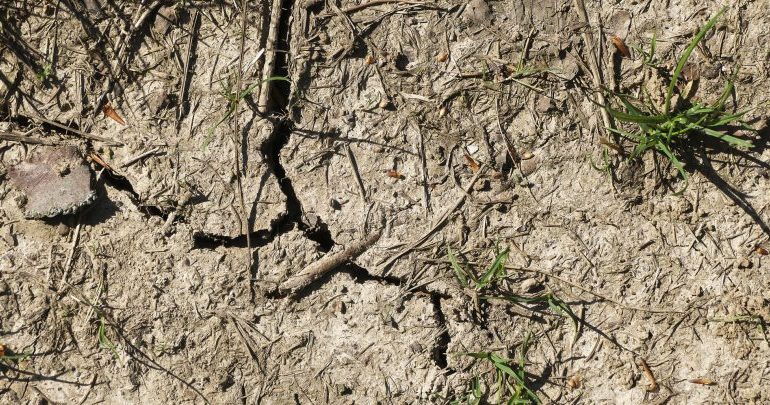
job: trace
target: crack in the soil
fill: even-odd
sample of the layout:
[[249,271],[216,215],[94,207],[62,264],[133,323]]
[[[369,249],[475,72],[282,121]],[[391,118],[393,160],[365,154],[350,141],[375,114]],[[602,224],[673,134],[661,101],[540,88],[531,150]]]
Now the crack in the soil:
[[[311,226],[304,222],[302,205],[297,196],[290,179],[286,176],[286,172],[280,161],[281,151],[288,143],[295,124],[286,115],[292,90],[290,81],[271,81],[272,94],[268,120],[274,125],[272,132],[259,148],[270,171],[276,179],[280,189],[286,198],[286,208],[284,213],[272,223],[270,229],[253,232],[251,236],[253,247],[265,246],[277,237],[291,230],[296,226],[309,239],[319,244],[321,252],[328,252],[335,244],[327,225],[322,222],[315,226]],[[288,64],[288,55],[290,55],[290,18],[294,4],[294,0],[283,0],[282,11],[280,16],[278,40],[276,46],[275,72],[271,72],[272,77],[289,77]],[[194,237],[194,248],[212,249],[219,246],[230,247],[246,247],[246,236],[228,237],[208,233],[198,232]]]
[[432,351],[432,358],[437,367],[442,369],[446,369],[448,365],[447,358],[447,351],[451,338],[448,330],[446,326],[446,318],[441,307],[441,301],[442,297],[436,293],[431,293],[431,299],[434,309],[434,315],[439,328],[443,328],[442,332],[438,335],[436,343]]

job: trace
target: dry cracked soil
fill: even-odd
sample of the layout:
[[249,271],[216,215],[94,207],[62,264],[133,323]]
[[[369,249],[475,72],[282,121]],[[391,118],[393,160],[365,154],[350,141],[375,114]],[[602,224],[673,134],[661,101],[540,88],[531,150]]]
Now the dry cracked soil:
[[[767,1],[623,0],[608,1],[442,0],[278,0],[248,1],[0,0],[0,404],[184,403],[247,404],[501,403],[644,404],[770,403],[767,323],[770,319],[769,241],[770,151],[766,150],[770,27]],[[660,148],[634,156],[633,126],[616,121],[605,108],[619,94],[658,107],[681,54],[722,5],[726,10],[695,48],[674,85],[675,103],[715,103],[728,82],[724,109],[745,112],[744,121],[759,131],[725,127],[732,135],[753,141],[752,148],[735,148],[693,130],[671,143],[689,179],[685,181]]]

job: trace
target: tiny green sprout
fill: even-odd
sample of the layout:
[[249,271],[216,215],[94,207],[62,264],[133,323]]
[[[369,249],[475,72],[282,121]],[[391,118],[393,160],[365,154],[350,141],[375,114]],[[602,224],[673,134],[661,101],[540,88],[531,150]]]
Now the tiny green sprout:
[[100,348],[106,349],[110,350],[116,359],[119,360],[119,354],[116,345],[107,337],[105,320],[104,317],[100,317],[100,322],[97,334],[97,340]]
[[46,63],[43,67],[42,71],[36,73],[37,78],[42,82],[46,82],[49,78],[51,75],[53,71],[53,67],[52,63]]
[[254,93],[255,90],[263,83],[275,81],[283,81],[291,83],[289,77],[279,76],[272,76],[253,84],[245,89],[241,90],[238,95],[234,90],[229,77],[224,87],[223,96],[227,102],[227,108],[225,114],[207,131],[207,135],[203,142],[202,149],[206,150],[213,139],[215,130],[234,114],[237,105],[244,99]]
[[764,337],[767,343],[770,345],[770,340],[768,337],[768,324],[766,320],[761,316],[756,314],[745,314],[736,316],[724,318],[717,318],[709,319],[709,321],[716,322],[732,323],[741,324],[754,324],[760,332]]
[[511,249],[507,248],[496,253],[495,259],[486,271],[479,277],[471,270],[467,270],[459,264],[456,254],[452,251],[451,247],[447,247],[448,259],[458,281],[465,288],[471,287],[479,291],[488,287],[494,287],[496,283],[506,277],[506,271],[505,266]]

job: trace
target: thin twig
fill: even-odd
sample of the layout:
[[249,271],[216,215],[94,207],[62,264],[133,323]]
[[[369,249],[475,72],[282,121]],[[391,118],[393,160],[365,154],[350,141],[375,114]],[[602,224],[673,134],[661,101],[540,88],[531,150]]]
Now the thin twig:
[[355,158],[348,142],[344,146],[346,153],[348,159],[359,189],[361,196],[365,203],[368,203],[368,198],[365,186],[359,172]]
[[[32,117],[34,120],[38,120],[61,129],[75,134],[83,138],[98,141],[103,142],[109,146],[123,146],[123,143],[118,141],[86,133],[68,126],[46,118],[41,115]],[[64,133],[61,135],[70,135],[65,133]]]
[[419,153],[421,161],[421,170],[423,190],[423,205],[427,216],[430,212],[430,196],[428,182],[428,176],[425,150],[424,141],[424,135],[420,129],[419,125],[416,125],[419,136]]
[[143,159],[149,156],[154,155],[159,153],[161,148],[159,147],[155,147],[155,148],[128,159],[123,163],[121,165],[122,168],[126,168],[126,167],[130,166],[138,161]]
[[[341,10],[342,12],[347,13],[354,13],[361,10],[374,6],[394,3],[416,5],[436,6],[436,4],[434,3],[424,1],[402,0],[374,0],[342,9]],[[322,14],[317,17],[321,18],[325,18],[330,17],[335,14],[328,13],[326,14]]]
[[12,133],[13,132],[0,131],[0,140],[32,144],[52,145],[56,145],[58,143],[47,140],[39,138],[35,138],[20,134]]
[[582,38],[586,45],[589,56],[589,63],[594,87],[593,91],[597,101],[600,105],[599,107],[604,125],[605,134],[609,138],[611,131],[614,127],[609,114],[605,107],[607,105],[606,100],[602,91],[602,87],[603,83],[599,65],[598,59],[590,31],[590,24],[585,5],[583,0],[574,0],[575,5],[582,20],[586,27],[582,32]]
[[[234,150],[234,164],[236,173],[238,196],[241,207],[241,228],[245,231],[247,252],[246,253],[247,271],[250,271],[252,264],[252,259],[251,228],[244,198],[241,165],[242,160],[241,151],[241,140],[239,122],[239,114],[240,98],[235,99],[234,114],[234,123],[235,135],[233,138]],[[241,25],[237,80],[236,85],[236,97],[240,97],[242,86],[243,64],[247,21],[246,4],[246,0],[242,0],[241,3]]]
[[75,255],[75,251],[79,242],[81,228],[82,224],[80,221],[80,216],[78,216],[77,223],[73,236],[70,248],[65,264],[63,273],[62,280],[66,283],[73,264],[73,260]]
[[198,10],[193,11],[193,15],[189,31],[190,31],[186,50],[186,58],[181,86],[179,110],[177,112],[175,126],[177,132],[180,129],[181,121],[186,113],[189,106],[188,91],[188,81],[192,79],[189,76],[190,66],[192,55],[193,44],[196,36],[196,28],[199,18]]

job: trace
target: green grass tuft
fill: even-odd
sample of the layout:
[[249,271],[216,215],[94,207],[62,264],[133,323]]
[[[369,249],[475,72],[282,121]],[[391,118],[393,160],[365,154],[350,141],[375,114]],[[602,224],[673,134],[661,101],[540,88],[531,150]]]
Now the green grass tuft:
[[[634,105],[629,95],[613,94],[619,101],[624,111],[614,108],[610,105],[603,106],[617,121],[637,126],[638,130],[631,132],[618,129],[613,131],[637,144],[631,154],[631,158],[635,158],[650,150],[654,150],[664,155],[678,171],[685,183],[684,188],[676,193],[681,193],[687,186],[688,176],[681,161],[675,152],[672,143],[680,141],[693,134],[698,133],[713,137],[727,143],[730,147],[745,148],[753,148],[753,143],[749,140],[739,138],[722,131],[727,126],[733,126],[754,132],[757,130],[744,123],[743,118],[747,111],[732,113],[725,111],[725,103],[734,90],[733,79],[728,81],[719,99],[711,105],[705,105],[697,102],[681,107],[672,104],[674,90],[682,71],[694,49],[723,14],[727,8],[723,8],[713,17],[706,24],[691,41],[679,59],[666,90],[663,111],[657,111],[656,107],[648,102],[647,105]],[[653,39],[650,53],[643,52],[645,64],[652,64],[656,62],[654,57],[655,39]]]
[[[477,352],[465,353],[465,355],[478,359],[483,360],[492,365],[494,376],[494,384],[488,394],[495,397],[492,403],[503,403],[503,396],[507,398],[504,403],[509,404],[541,404],[540,398],[527,386],[525,369],[526,363],[526,356],[531,340],[531,334],[528,333],[519,348],[519,361],[515,362],[490,352]],[[480,377],[476,375],[471,382],[469,388],[462,397],[452,402],[452,404],[470,404],[477,405],[484,399],[483,384]]]

